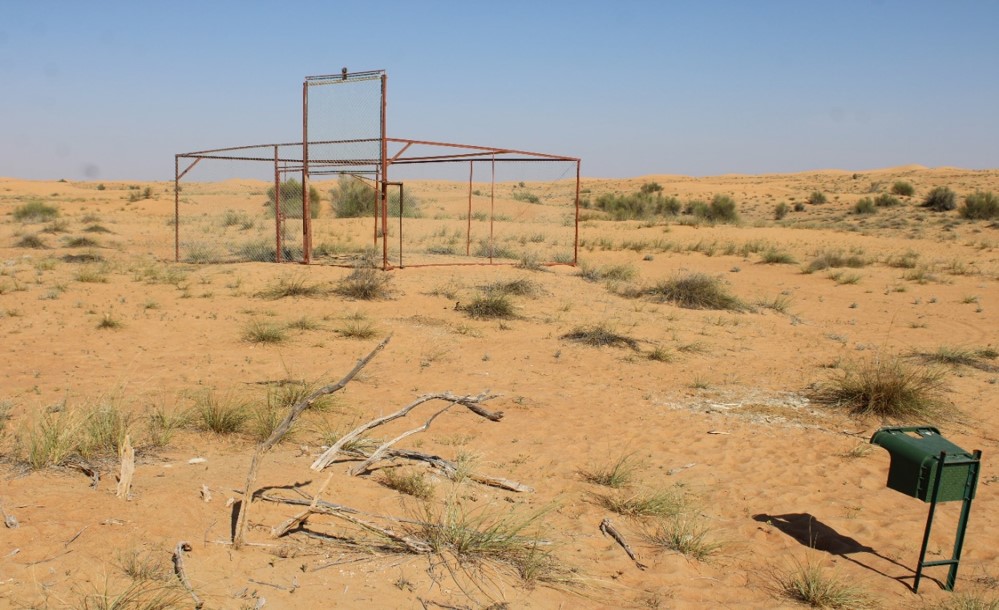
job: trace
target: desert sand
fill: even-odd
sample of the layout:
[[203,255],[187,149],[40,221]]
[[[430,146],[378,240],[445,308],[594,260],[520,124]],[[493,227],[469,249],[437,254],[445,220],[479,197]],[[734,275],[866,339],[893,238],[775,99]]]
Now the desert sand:
[[[578,267],[521,265],[409,267],[383,272],[389,297],[367,301],[329,293],[353,271],[345,266],[258,262],[173,263],[173,183],[48,182],[0,178],[0,502],[19,527],[0,527],[0,608],[192,608],[194,601],[177,583],[170,557],[179,541],[191,543],[183,568],[205,608],[801,608],[781,591],[779,580],[803,564],[862,589],[880,608],[938,607],[954,596],[940,587],[947,568],[928,568],[918,594],[910,591],[928,505],[886,487],[889,453],[867,443],[875,429],[898,421],[858,415],[816,399],[820,390],[848,370],[882,357],[943,371],[945,412],[934,424],[956,445],[985,453],[956,589],[989,600],[999,596],[999,393],[999,315],[999,230],[995,221],[972,221],[918,207],[922,197],[935,186],[949,186],[961,198],[977,190],[999,192],[999,172],[911,166],[876,171],[583,180],[585,194],[630,193],[653,181],[683,201],[727,193],[738,203],[739,224],[681,223],[683,217],[616,222],[584,209]],[[302,417],[288,438],[264,455],[256,484],[289,498],[310,496],[332,472],[323,500],[353,508],[385,527],[384,515],[416,522],[459,513],[472,522],[530,520],[522,534],[535,542],[540,577],[489,559],[463,561],[450,553],[405,553],[335,515],[315,514],[302,529],[274,539],[269,530],[302,508],[258,499],[252,505],[245,547],[231,548],[232,500],[240,499],[263,416],[279,412],[288,391],[335,382],[389,334],[392,339],[342,392]],[[308,466],[339,435],[429,393],[494,394],[483,406],[504,416],[493,422],[458,406],[398,443],[534,489],[507,491],[401,459],[381,461],[360,477],[347,474],[361,459],[344,454],[321,474]],[[119,457],[97,450],[31,466],[30,450],[46,423],[76,434],[101,408],[130,416],[129,435],[138,455],[129,499],[115,497]],[[685,499],[681,517],[704,534],[703,558],[663,548],[648,539],[664,521],[615,513],[606,500],[647,497],[658,492]],[[626,295],[628,287],[647,286],[689,271],[716,277],[747,306],[743,311],[696,309]],[[185,198],[212,192],[184,212],[183,230],[230,210],[244,210],[256,230],[271,231],[260,206],[267,183],[185,184]],[[462,227],[463,185],[428,181],[406,185],[424,201],[425,216],[412,223],[424,245]],[[531,215],[508,215],[504,237],[566,249],[566,225],[542,205]],[[239,434],[219,434],[199,429],[196,413],[212,400],[221,405],[247,404],[254,415]],[[511,296],[514,317],[478,319],[467,308],[485,286],[515,282],[530,289]],[[912,183],[916,194],[868,216],[850,213],[854,203],[901,180]],[[437,402],[370,432],[366,450],[423,424],[443,403]],[[928,558],[949,557],[959,505],[939,507]],[[587,346],[564,336],[598,325],[635,341],[634,346]],[[385,486],[389,472],[407,473],[431,487],[426,501]],[[100,602],[123,592],[178,596],[172,606]],[[859,259],[858,267],[805,271],[814,258],[833,251]],[[14,211],[32,200],[58,208],[56,218],[17,221]],[[593,476],[624,460],[630,479],[620,489],[597,484]],[[982,355],[970,365],[925,362],[942,349]],[[817,190],[829,199],[774,220],[775,204],[804,202]],[[247,336],[263,324],[280,330],[283,341],[268,344]],[[599,527],[608,518],[637,556],[635,561]],[[274,287],[298,283],[316,294],[275,298]],[[338,228],[323,212],[324,230],[335,240]],[[566,185],[526,185],[543,195]],[[152,197],[129,201],[131,194],[149,187]]]

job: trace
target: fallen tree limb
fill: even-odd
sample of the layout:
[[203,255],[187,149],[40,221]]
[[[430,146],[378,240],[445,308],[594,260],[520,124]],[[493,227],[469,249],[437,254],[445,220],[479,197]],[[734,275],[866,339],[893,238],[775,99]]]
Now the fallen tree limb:
[[176,575],[184,587],[191,596],[195,604],[195,608],[200,610],[203,607],[204,603],[195,592],[188,579],[184,566],[184,551],[190,552],[192,548],[188,542],[184,541],[179,541],[176,547],[173,556],[173,561]]
[[131,499],[131,485],[135,470],[135,451],[130,441],[130,437],[126,433],[123,445],[119,450],[120,460],[120,474],[116,491],[116,496],[127,501]]
[[632,561],[634,561],[637,567],[643,570],[647,567],[638,560],[636,555],[626,541],[623,536],[614,526],[609,518],[604,518],[601,522],[599,527],[602,533],[609,536],[613,539],[621,546]]
[[373,420],[356,428],[342,437],[315,460],[311,466],[313,470],[320,471],[327,467],[336,457],[343,447],[367,431],[384,424],[405,416],[416,407],[432,400],[444,400],[464,406],[473,412],[492,421],[499,421],[503,416],[502,412],[490,412],[478,404],[497,396],[486,391],[476,396],[458,396],[448,391],[441,393],[423,395],[396,412]]
[[318,399],[341,390],[390,342],[391,334],[382,341],[366,356],[357,362],[354,368],[338,382],[321,387],[314,391],[290,408],[287,415],[267,439],[258,446],[254,453],[248,473],[233,539],[233,547],[239,549],[243,542],[254,485],[262,456],[285,436],[299,416]]
[[383,444],[376,449],[365,461],[351,469],[348,473],[352,476],[356,476],[367,471],[371,465],[383,457],[392,445],[414,434],[428,430],[433,421],[439,416],[447,411],[457,403],[453,402],[447,406],[435,413],[420,427],[410,430]]
[[[451,479],[458,472],[458,465],[441,457],[411,450],[391,450],[386,453],[387,457],[393,457],[425,462],[441,471]],[[520,493],[529,493],[535,491],[532,487],[509,479],[476,473],[469,473],[467,476],[474,481],[482,484]]]

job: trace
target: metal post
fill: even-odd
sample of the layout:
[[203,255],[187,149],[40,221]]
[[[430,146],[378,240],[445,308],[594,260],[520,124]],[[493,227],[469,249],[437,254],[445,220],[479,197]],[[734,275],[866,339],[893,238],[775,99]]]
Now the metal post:
[[954,562],[950,567],[945,589],[952,591],[956,582],[958,568],[971,506],[977,484],[981,454],[981,450],[974,450],[973,455],[973,463],[969,465],[969,471],[965,489],[962,508],[957,527],[957,533],[954,546],[953,555]]
[[275,223],[276,239],[275,262],[279,263],[282,262],[283,249],[282,238],[282,220],[281,185],[279,167],[279,157],[278,146],[274,145],[274,189]]
[[946,451],[942,451],[937,459],[939,463],[936,470],[936,476],[934,480],[926,524],[914,581],[913,592],[917,594],[921,578],[927,549],[940,486],[942,480],[943,470],[946,458]]
[[489,248],[489,261],[492,265],[495,246],[494,245],[494,218],[495,196],[495,154],[493,154],[491,164],[491,194],[490,217]]
[[309,198],[309,168],[308,139],[308,81],[304,81],[303,86],[303,149],[302,153],[303,163],[302,171],[303,233],[303,264],[309,264],[311,260],[311,214]]
[[575,226],[574,243],[573,266],[578,265],[579,228],[580,210],[580,170],[581,160],[576,160],[576,180],[575,203]]
[[466,236],[466,256],[470,256],[470,238],[472,214],[472,190],[474,165],[474,161],[469,161],[469,174],[468,197],[467,223]]
[[179,155],[175,155],[175,235],[175,262],[179,262],[179,181],[180,177],[179,166]]
[[[383,185],[387,183],[389,179],[388,174],[387,145],[386,136],[386,101],[387,75],[383,73],[381,79],[380,139],[379,137],[380,151],[381,177]],[[381,190],[382,200],[382,226],[384,234],[383,237],[383,270],[388,268],[387,222],[388,218],[387,190],[384,186]]]

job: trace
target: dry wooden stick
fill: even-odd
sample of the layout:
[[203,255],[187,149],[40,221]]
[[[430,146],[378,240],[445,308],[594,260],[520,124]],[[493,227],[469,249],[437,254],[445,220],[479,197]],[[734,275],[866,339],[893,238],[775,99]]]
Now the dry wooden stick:
[[189,581],[184,567],[183,554],[192,550],[191,545],[185,541],[179,541],[176,547],[173,556],[173,561],[176,574],[182,584],[194,600],[195,604],[195,608],[200,610],[203,607],[204,603],[195,592]]
[[450,392],[423,395],[396,412],[373,420],[356,428],[342,437],[315,460],[311,466],[313,470],[320,471],[327,467],[335,458],[345,445],[367,431],[404,416],[419,405],[436,399],[443,400],[463,405],[479,415],[493,421],[499,421],[502,417],[502,412],[490,412],[477,404],[498,396],[487,391],[475,396],[457,396]]
[[135,451],[131,444],[129,435],[126,435],[122,446],[119,452],[121,464],[116,496],[123,499],[127,500],[131,499],[131,486],[132,480],[135,470]]
[[602,533],[611,537],[622,547],[631,560],[635,562],[636,566],[643,570],[647,567],[638,560],[636,555],[625,540],[622,534],[614,527],[609,518],[604,518],[600,524],[600,529]]
[[420,432],[428,430],[433,421],[439,416],[447,411],[457,403],[453,402],[447,406],[435,413],[421,426],[403,433],[395,438],[379,446],[365,461],[351,469],[348,473],[352,476],[356,476],[367,471],[372,464],[382,458],[391,446],[407,437]]
[[[411,450],[394,449],[387,452],[388,457],[395,457],[425,462],[442,471],[450,478],[458,471],[458,465],[441,457]],[[469,473],[468,477],[474,481],[482,484],[521,493],[529,493],[535,491],[532,487],[509,479],[476,473]]]
[[324,386],[314,391],[290,408],[286,416],[267,439],[258,446],[253,455],[248,473],[233,539],[233,547],[239,549],[243,543],[250,505],[252,500],[253,488],[262,456],[286,435],[298,417],[319,398],[336,392],[344,388],[391,340],[390,334],[372,350],[369,354],[357,362],[354,368],[338,382]]

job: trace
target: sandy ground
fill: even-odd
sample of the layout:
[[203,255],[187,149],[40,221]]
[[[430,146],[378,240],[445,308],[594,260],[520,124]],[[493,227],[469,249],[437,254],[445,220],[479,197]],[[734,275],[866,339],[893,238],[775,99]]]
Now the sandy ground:
[[[179,540],[191,543],[185,571],[206,608],[793,608],[775,583],[796,565],[810,565],[863,589],[882,608],[932,607],[951,598],[939,585],[947,569],[930,568],[917,596],[910,590],[928,505],[885,487],[889,455],[866,441],[885,422],[816,403],[815,390],[853,365],[893,357],[923,367],[916,354],[949,349],[988,353],[999,345],[999,234],[995,224],[921,209],[918,202],[933,186],[948,185],[961,197],[978,189],[999,192],[999,172],[910,167],[860,173],[830,171],[787,175],[705,177],[660,176],[583,182],[587,195],[632,191],[653,180],[683,200],[728,193],[739,203],[740,225],[607,221],[588,211],[581,227],[580,261],[585,269],[630,269],[635,276],[618,284],[585,280],[574,266],[526,269],[513,266],[413,267],[387,272],[391,298],[367,301],[333,295],[271,298],[263,294],[283,281],[332,288],[352,271],[343,267],[263,263],[173,264],[172,186],[0,180],[0,450],[0,502],[20,527],[0,529],[0,608],[161,607],[95,604],[98,596],[137,590],[136,557],[148,564],[152,587],[174,586],[171,556]],[[322,499],[376,515],[418,520],[453,512],[474,521],[534,519],[523,533],[543,542],[538,553],[551,553],[554,582],[525,582],[503,563],[407,553],[343,539],[373,539],[342,519],[314,514],[304,529],[274,540],[269,530],[301,507],[261,501],[253,503],[247,547],[231,548],[231,521],[256,442],[251,431],[222,436],[183,425],[155,443],[151,423],[193,412],[210,395],[224,405],[246,400],[259,414],[284,388],[332,383],[391,333],[388,346],[323,410],[306,413],[291,437],[265,455],[256,486],[279,489],[285,497],[314,493],[329,472],[334,476]],[[957,445],[985,453],[956,590],[990,599],[999,595],[999,471],[993,458],[999,448],[999,360],[981,358],[977,366],[943,365],[950,415],[936,424]],[[484,405],[505,415],[497,423],[455,407],[397,445],[469,464],[474,472],[521,482],[534,490],[519,494],[465,480],[457,483],[416,463],[383,462],[361,477],[346,474],[359,461],[343,457],[322,474],[308,467],[334,436],[431,392],[477,394],[488,390],[499,395]],[[79,422],[102,404],[131,415],[131,437],[140,450],[130,501],[114,497],[118,458],[94,454],[33,470],[25,460],[45,421]],[[649,542],[658,520],[615,514],[599,498],[639,497],[664,490],[687,497],[686,517],[718,548],[701,560]],[[692,270],[719,277],[752,311],[695,310],[618,295],[624,285],[647,285]],[[462,309],[487,285],[521,280],[536,292],[512,297],[517,316],[508,320],[475,319]],[[460,227],[461,190],[448,183],[426,183],[413,189],[439,209],[418,224],[427,240],[448,222]],[[912,182],[917,195],[868,217],[849,213],[855,201],[898,180]],[[207,207],[258,210],[264,183],[233,183]],[[425,474],[434,496],[426,503],[380,484],[388,470]],[[958,504],[941,504],[929,550],[931,560],[949,557]],[[562,336],[596,324],[637,340],[637,348],[581,345]],[[559,234],[552,251],[565,248],[560,212],[512,219],[523,232]],[[595,484],[586,477],[624,458],[633,468],[631,481],[619,490]],[[864,260],[860,268],[802,272],[817,255],[834,250]],[[424,423],[441,402],[369,433],[385,441]],[[17,222],[13,211],[33,199],[58,207],[57,220]],[[244,338],[253,323],[288,326],[281,344],[255,343]],[[801,202],[819,189],[830,201],[773,219],[775,204]],[[640,567],[599,526],[608,517],[637,554]],[[129,203],[130,186],[153,187],[153,198]],[[783,263],[764,264],[767,251],[787,254]],[[96,489],[79,464],[101,471]],[[374,329],[368,338],[350,337],[359,325]],[[28,235],[40,237],[43,248],[24,245]]]

